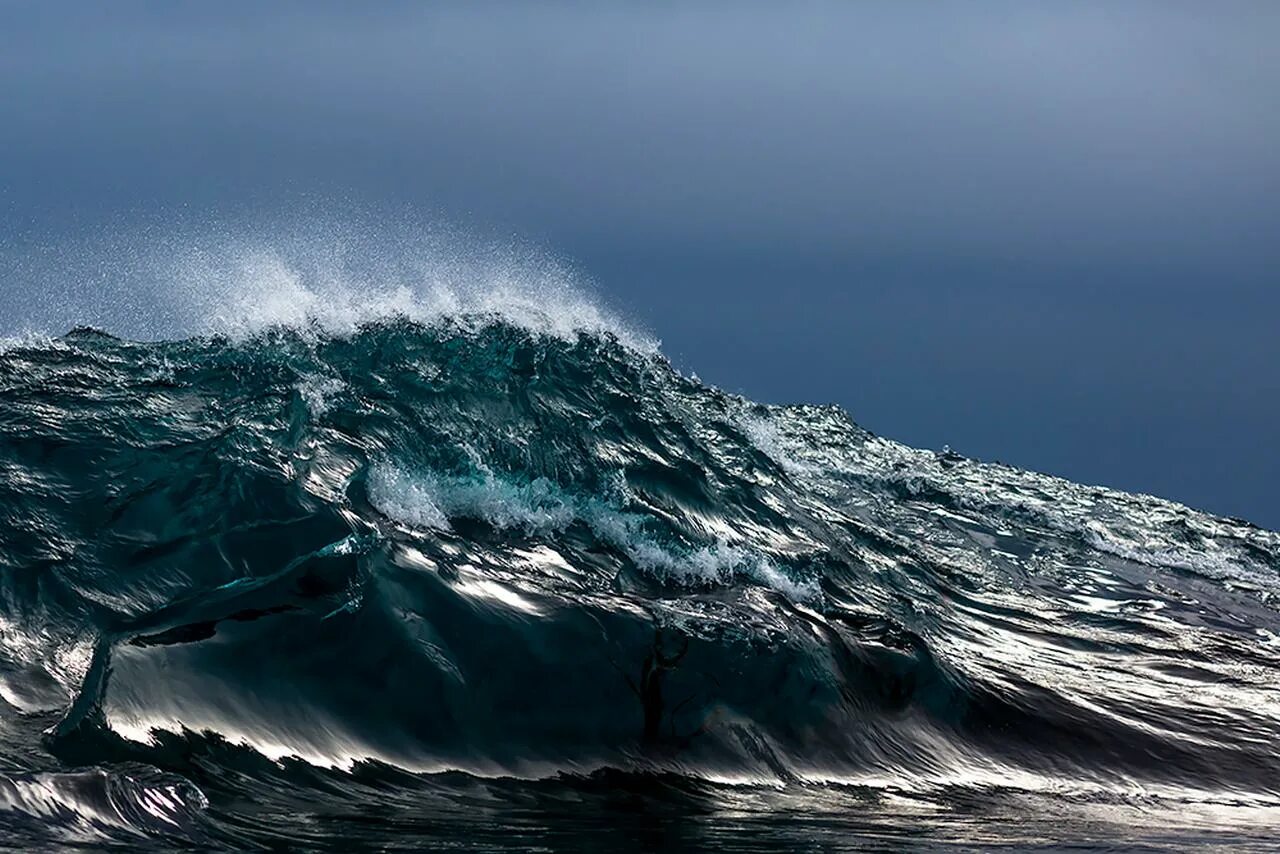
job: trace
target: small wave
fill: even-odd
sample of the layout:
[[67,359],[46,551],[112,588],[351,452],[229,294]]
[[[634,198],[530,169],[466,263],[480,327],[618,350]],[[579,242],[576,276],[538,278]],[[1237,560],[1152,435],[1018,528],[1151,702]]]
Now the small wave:
[[186,780],[142,767],[132,772],[93,770],[63,773],[51,772],[0,776],[0,822],[10,834],[5,845],[27,844],[40,847],[54,840],[66,845],[139,842],[155,835],[169,835],[191,843],[199,812],[209,805],[202,792]]

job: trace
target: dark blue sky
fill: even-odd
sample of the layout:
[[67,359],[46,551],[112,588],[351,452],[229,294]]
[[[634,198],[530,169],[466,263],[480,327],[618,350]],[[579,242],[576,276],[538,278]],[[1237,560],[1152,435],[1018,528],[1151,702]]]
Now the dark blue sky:
[[368,209],[410,210],[487,232],[517,234],[575,262],[614,304],[656,333],[675,362],[717,385],[772,402],[840,402],[864,425],[893,438],[1184,501],[1280,528],[1280,3],[1125,2],[420,5],[380,4],[20,4],[0,1],[0,233],[9,262],[0,289],[0,333],[34,321],[55,297],[21,275],[22,259],[104,233],[184,219],[251,217],[264,223],[305,197]]

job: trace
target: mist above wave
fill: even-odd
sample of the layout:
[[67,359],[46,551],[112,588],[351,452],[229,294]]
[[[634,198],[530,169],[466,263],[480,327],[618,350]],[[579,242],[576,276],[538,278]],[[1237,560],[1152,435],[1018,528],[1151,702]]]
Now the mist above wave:
[[608,334],[637,351],[656,352],[657,340],[604,307],[588,279],[563,260],[528,242],[478,237],[455,228],[403,217],[338,219],[318,215],[258,227],[250,224],[178,227],[101,235],[50,245],[0,251],[0,299],[9,304],[0,331],[7,345],[36,343],[85,324],[134,340],[169,340],[212,335],[242,340],[277,328],[307,335],[349,335],[364,325],[402,318],[426,325],[448,320],[468,325],[501,322],[533,332],[565,338],[581,334]]

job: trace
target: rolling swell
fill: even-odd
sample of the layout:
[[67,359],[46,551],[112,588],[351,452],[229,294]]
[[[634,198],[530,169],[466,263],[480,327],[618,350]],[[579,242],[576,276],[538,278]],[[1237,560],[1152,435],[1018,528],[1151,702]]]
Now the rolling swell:
[[656,802],[715,803],[726,783],[815,793],[838,802],[854,792],[985,792],[984,800],[1046,792],[1092,803],[1168,801],[1256,809],[1273,820],[1280,803],[1280,619],[1277,615],[1280,535],[1166,502],[899,445],[862,430],[835,407],[762,407],[679,375],[659,356],[601,331],[549,335],[490,316],[369,321],[342,335],[299,326],[265,328],[249,336],[138,344],[85,328],[54,340],[9,343],[0,358],[0,696],[8,706],[0,736],[0,822],[36,840],[50,829],[76,840],[180,839],[199,844],[323,843],[329,832],[295,818],[302,809],[352,821],[383,809],[388,827],[428,812],[469,814],[524,797],[542,804],[595,804],[619,790]]

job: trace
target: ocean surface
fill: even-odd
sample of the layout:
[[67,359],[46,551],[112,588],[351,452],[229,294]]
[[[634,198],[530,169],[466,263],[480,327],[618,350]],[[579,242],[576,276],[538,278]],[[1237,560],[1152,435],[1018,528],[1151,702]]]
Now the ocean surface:
[[1265,852],[1280,835],[1280,534],[1171,503],[900,444],[870,433],[836,406],[762,406],[677,372],[653,343],[577,303],[466,300],[426,312],[409,297],[376,303],[279,289],[229,323],[175,340],[128,340],[91,327],[0,344],[0,847],[11,850],[770,850],[1182,850],[1193,844]]

